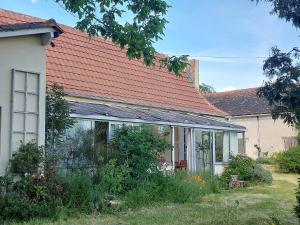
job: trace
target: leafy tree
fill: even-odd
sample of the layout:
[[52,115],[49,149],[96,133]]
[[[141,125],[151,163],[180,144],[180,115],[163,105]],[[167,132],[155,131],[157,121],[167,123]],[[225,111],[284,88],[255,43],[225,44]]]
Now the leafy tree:
[[[264,86],[258,89],[258,95],[267,99],[272,107],[272,117],[275,119],[281,118],[286,123],[293,126],[298,127],[300,123],[300,88],[299,84],[300,78],[300,72],[299,61],[300,51],[298,47],[295,47],[290,51],[286,53],[283,52],[275,46],[271,50],[271,55],[265,62],[263,68],[264,72],[269,80],[265,82]],[[263,1],[271,3],[273,10],[272,8],[271,14],[276,15],[280,18],[292,23],[296,28],[300,28],[300,1],[290,0],[250,0],[258,2]]]
[[61,138],[65,133],[67,129],[72,127],[76,121],[70,117],[69,110],[69,104],[65,98],[66,94],[61,86],[57,84],[53,84],[47,91],[46,100],[46,150],[47,150],[53,153],[55,149],[55,145],[59,143]]
[[[129,59],[143,59],[144,63],[148,66],[154,65],[155,60],[159,60],[162,66],[165,66],[170,72],[174,72],[179,77],[187,65],[187,56],[159,58],[156,54],[155,48],[153,46],[154,42],[160,39],[164,36],[164,30],[167,23],[165,16],[169,7],[165,0],[55,0],[55,2],[63,5],[66,10],[78,17],[77,28],[88,33],[90,36],[101,35],[107,39],[111,39],[114,43],[127,50],[127,55]],[[125,22],[121,22],[119,18],[132,18]]]
[[207,93],[215,93],[216,91],[214,87],[204,83],[203,83],[200,85],[199,86],[200,93],[206,94]]

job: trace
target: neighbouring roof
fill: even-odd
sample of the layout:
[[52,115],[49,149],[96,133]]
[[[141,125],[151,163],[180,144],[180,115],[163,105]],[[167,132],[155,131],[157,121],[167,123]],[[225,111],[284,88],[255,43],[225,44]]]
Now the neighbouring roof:
[[111,121],[115,120],[125,122],[137,122],[154,124],[169,125],[184,126],[204,128],[212,128],[226,130],[236,130],[244,131],[245,127],[238,125],[219,120],[213,119],[208,117],[202,116],[192,113],[186,113],[177,111],[169,110],[156,109],[152,108],[132,107],[117,106],[115,105],[99,104],[80,102],[70,102],[70,107],[72,115],[77,115],[81,118],[93,118],[95,119],[101,117],[102,120],[106,118]]
[[[58,83],[64,87],[66,92],[70,94],[86,97],[120,101],[127,103],[178,110],[189,111],[212,115],[225,116],[226,114],[213,106],[193,87],[191,81],[185,76],[178,78],[172,73],[170,73],[165,69],[158,66],[151,68],[144,65],[141,60],[129,60],[126,56],[126,51],[122,50],[111,42],[100,37],[95,38],[90,38],[84,33],[64,25],[59,25],[65,32],[54,40],[55,48],[49,46],[47,50],[47,84]],[[45,20],[5,10],[0,10],[0,24],[8,24],[40,22]]]
[[211,103],[215,106],[233,116],[251,115],[266,114],[271,114],[271,108],[268,103],[268,102],[265,98],[261,98],[257,96],[256,91],[257,93],[257,88],[250,88],[248,89],[243,89],[231,91],[222,92],[218,92],[204,95],[210,103]]
[[28,30],[36,29],[49,28],[54,28],[59,34],[63,33],[63,31],[58,25],[54,19],[50,19],[50,20],[35,22],[20,23],[8,24],[0,24],[0,32],[8,32],[13,31]]

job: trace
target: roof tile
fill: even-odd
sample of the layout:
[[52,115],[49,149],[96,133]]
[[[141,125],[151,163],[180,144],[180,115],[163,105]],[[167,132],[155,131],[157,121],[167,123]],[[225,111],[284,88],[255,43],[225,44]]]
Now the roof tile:
[[268,102],[265,98],[261,98],[257,96],[257,88],[250,88],[248,89],[243,89],[231,91],[213,93],[204,95],[207,99],[209,101],[215,106],[233,116],[250,115],[267,114],[271,114],[271,108],[268,103]]
[[[155,67],[146,67],[141,60],[129,60],[126,56],[126,52],[111,42],[100,37],[95,37],[91,38],[79,31],[64,25],[59,26],[65,31],[62,35],[55,39],[55,47],[47,47],[47,86],[55,82],[64,86],[65,90],[70,94],[81,95],[86,97],[99,98],[103,98],[148,106],[152,106],[171,109],[223,116],[226,115],[221,110],[217,109],[206,100],[192,85],[189,79],[185,76],[178,78],[172,73],[168,72],[165,68],[161,68],[157,62]],[[0,24],[8,24],[38,22],[45,20],[0,9]]]

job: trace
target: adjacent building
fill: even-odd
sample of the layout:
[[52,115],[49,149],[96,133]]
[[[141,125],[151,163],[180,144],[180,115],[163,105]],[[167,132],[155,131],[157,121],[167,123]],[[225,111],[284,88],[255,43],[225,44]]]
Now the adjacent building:
[[250,89],[245,89],[207,94],[205,96],[210,103],[229,114],[229,120],[247,128],[247,130],[245,134],[246,150],[247,155],[253,158],[257,158],[261,154],[271,154],[275,152],[286,150],[291,147],[297,145],[297,137],[298,133],[297,130],[292,127],[287,125],[280,119],[273,121],[271,114],[271,108],[266,99],[257,97],[257,88],[248,88]]
[[93,136],[93,148],[95,152],[102,151],[116,128],[123,124],[138,126],[142,124],[149,126],[153,131],[170,141],[172,149],[166,151],[163,157],[171,169],[184,166],[191,171],[209,169],[216,173],[220,173],[232,154],[236,154],[244,149],[239,143],[238,137],[244,133],[245,127],[229,122],[225,118],[227,114],[210,104],[199,92],[199,80],[198,61],[192,59],[191,66],[180,79],[159,65],[159,60],[163,55],[157,55],[156,66],[146,67],[141,60],[129,60],[126,56],[126,51],[121,49],[110,41],[99,37],[91,38],[84,33],[64,25],[59,25],[53,20],[45,20],[5,10],[0,10],[0,160],[0,172],[3,173],[13,152],[17,150],[21,141],[26,142],[36,140],[39,145],[43,145],[45,137],[45,99],[46,87],[56,83],[63,86],[68,95],[66,99],[70,102],[71,116],[78,120],[70,135],[75,135],[74,129],[80,128]]

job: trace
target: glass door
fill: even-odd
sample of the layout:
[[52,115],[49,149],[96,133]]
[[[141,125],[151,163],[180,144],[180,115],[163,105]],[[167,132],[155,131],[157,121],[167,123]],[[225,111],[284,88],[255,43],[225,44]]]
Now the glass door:
[[205,131],[197,129],[195,129],[195,153],[196,167],[196,171],[211,171],[213,166],[212,151],[213,153],[213,133],[210,131]]

